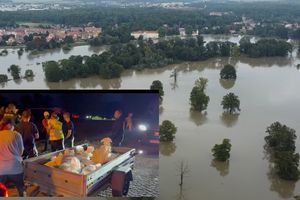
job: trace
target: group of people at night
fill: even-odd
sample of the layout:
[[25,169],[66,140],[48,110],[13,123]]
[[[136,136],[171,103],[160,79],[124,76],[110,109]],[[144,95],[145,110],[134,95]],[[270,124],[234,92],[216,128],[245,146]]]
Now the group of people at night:
[[[34,157],[39,155],[35,141],[41,136],[35,123],[31,122],[32,113],[30,109],[25,109],[19,116],[18,110],[14,104],[10,103],[7,107],[2,107],[0,110],[0,183],[4,183],[8,179],[14,182],[18,190],[20,196],[24,196],[25,192],[25,189],[23,177],[23,160]],[[44,118],[42,121],[43,127],[43,131],[46,136],[44,151],[47,151],[48,145],[48,141],[50,142],[51,150],[52,152],[65,149],[65,145],[69,147],[73,147],[74,139],[74,125],[68,112],[63,112],[64,123],[59,121],[58,113],[54,112],[50,113],[47,111],[44,112]]]
[[[16,185],[19,195],[20,196],[26,196],[23,175],[24,170],[23,167],[23,160],[40,155],[37,149],[36,141],[40,136],[40,132],[36,124],[31,121],[32,115],[30,108],[24,110],[19,115],[18,110],[14,104],[10,103],[5,107],[0,108],[0,183],[5,183],[8,179]],[[55,112],[49,113],[49,111],[44,111],[42,123],[42,132],[45,136],[43,152],[48,152],[48,147],[50,142],[51,152],[62,150],[74,146],[75,129],[69,112],[63,112],[62,114],[64,123],[59,120],[59,113]],[[127,117],[123,121],[121,109],[114,112],[114,123],[111,132],[111,138],[113,142],[113,146],[120,146],[124,138],[124,129],[131,131],[132,129],[132,113],[129,113]]]

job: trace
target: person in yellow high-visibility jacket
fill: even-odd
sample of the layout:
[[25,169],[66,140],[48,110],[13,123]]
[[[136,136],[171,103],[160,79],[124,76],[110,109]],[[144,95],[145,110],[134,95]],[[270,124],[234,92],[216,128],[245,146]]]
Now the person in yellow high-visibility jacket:
[[48,127],[49,139],[51,147],[51,150],[52,152],[65,149],[64,148],[64,136],[62,126],[63,126],[62,122],[59,121],[59,116],[58,118],[57,113],[53,112],[51,115],[51,117],[48,122]]

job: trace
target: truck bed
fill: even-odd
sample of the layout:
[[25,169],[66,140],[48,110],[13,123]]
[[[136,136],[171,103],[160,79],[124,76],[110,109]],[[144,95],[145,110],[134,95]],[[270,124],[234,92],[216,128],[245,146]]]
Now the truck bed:
[[78,174],[62,170],[57,168],[49,167],[44,165],[51,157],[56,155],[60,153],[61,151],[54,152],[37,157],[29,159],[24,161],[25,164],[24,175],[26,181],[37,184],[40,191],[52,196],[56,196],[81,197],[87,196],[94,190],[100,187],[109,186],[111,173],[115,170],[123,166],[128,166],[133,167],[134,161],[135,149],[132,149],[124,147],[112,147],[112,155],[110,161],[104,164],[97,170],[87,175]]

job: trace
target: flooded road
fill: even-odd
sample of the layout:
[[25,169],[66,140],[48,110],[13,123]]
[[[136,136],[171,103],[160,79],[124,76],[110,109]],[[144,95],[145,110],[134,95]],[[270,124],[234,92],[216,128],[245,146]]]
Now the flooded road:
[[[142,71],[125,71],[120,79],[104,80],[96,77],[72,80],[60,83],[46,83],[43,77],[35,76],[33,83],[22,80],[22,84],[17,84],[12,81],[6,84],[5,88],[18,88],[73,89],[77,88],[132,89],[142,89],[149,88],[153,80],[161,80],[164,86],[165,94],[161,110],[160,120],[170,119],[178,128],[174,143],[162,143],[160,149],[160,199],[166,200],[181,199],[202,199],[206,200],[215,199],[224,199],[228,200],[237,199],[250,200],[257,199],[270,200],[291,199],[295,195],[300,195],[300,181],[296,182],[284,181],[272,174],[271,167],[263,148],[266,127],[275,121],[279,121],[296,130],[297,137],[296,146],[296,152],[300,152],[300,125],[299,121],[300,109],[300,71],[295,67],[300,61],[295,52],[290,56],[283,58],[265,58],[253,59],[245,57],[233,58],[216,58],[201,62],[177,64],[154,70],[147,69]],[[189,97],[195,80],[202,76],[209,80],[206,92],[210,99],[206,114],[195,112],[190,112]],[[229,163],[223,163],[213,162],[211,150],[215,143],[221,143],[223,138],[230,138],[232,146],[231,155]],[[239,115],[224,115],[220,104],[223,96],[231,91],[240,97],[241,104],[241,111]],[[227,63],[233,64],[237,70],[237,81],[219,81],[220,68]],[[179,186],[178,167],[181,160],[187,161],[190,172],[184,180],[183,190],[180,192]],[[175,67],[179,71],[176,84],[170,76]],[[1,72],[6,65],[1,61]],[[39,62],[35,58],[33,63]],[[37,73],[43,75],[42,70]],[[87,52],[77,51],[82,54]]]

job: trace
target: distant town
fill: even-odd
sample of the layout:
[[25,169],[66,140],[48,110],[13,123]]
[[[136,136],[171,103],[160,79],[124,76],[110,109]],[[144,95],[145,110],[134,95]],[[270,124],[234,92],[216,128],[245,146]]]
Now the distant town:
[[[6,38],[6,44],[11,46],[19,44],[24,44],[25,42],[24,36],[28,36],[31,34],[36,34],[33,39],[41,36],[38,35],[40,34],[45,34],[46,36],[46,41],[48,42],[53,39],[57,41],[61,41],[65,39],[67,35],[71,37],[75,40],[79,39],[79,38],[83,39],[87,39],[99,36],[101,34],[102,30],[101,28],[97,28],[93,26],[79,27],[62,27],[58,25],[56,26],[49,26],[46,28],[29,27],[29,28],[22,27],[14,28],[0,29],[0,42],[4,39]],[[6,36],[8,37],[3,37]]]

